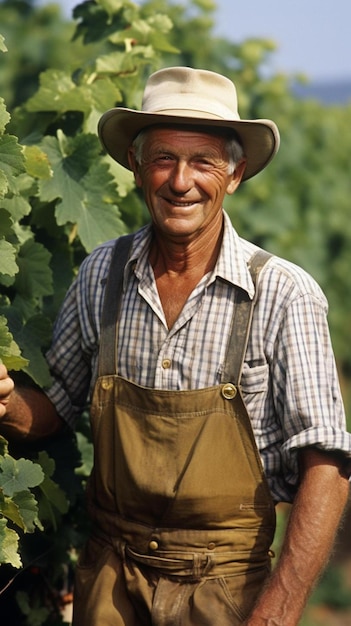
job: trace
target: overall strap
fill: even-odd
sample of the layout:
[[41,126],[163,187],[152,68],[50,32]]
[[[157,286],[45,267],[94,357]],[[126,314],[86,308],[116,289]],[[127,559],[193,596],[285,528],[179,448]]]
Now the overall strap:
[[116,321],[118,320],[123,291],[123,282],[125,266],[128,260],[134,236],[132,233],[118,238],[114,247],[112,254],[110,266],[106,284],[105,291],[101,324],[99,359],[99,375],[106,374],[113,374],[117,372],[116,335]]
[[222,382],[231,382],[237,386],[240,384],[241,376],[250,332],[253,313],[258,294],[257,285],[260,272],[266,263],[272,255],[264,250],[259,250],[253,254],[248,263],[248,267],[255,287],[255,295],[251,301],[246,291],[242,290],[237,294],[232,321],[231,331],[229,337],[226,355],[225,365],[221,376]]

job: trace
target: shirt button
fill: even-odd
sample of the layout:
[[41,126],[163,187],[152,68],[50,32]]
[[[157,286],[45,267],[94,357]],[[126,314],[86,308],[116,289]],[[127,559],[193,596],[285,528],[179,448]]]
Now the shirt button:
[[151,540],[149,543],[149,549],[153,551],[157,550],[159,546],[158,542],[155,540]]
[[163,369],[169,369],[171,366],[171,360],[166,358],[167,359],[163,359],[162,364]]
[[215,548],[215,544],[216,546],[215,542],[209,542],[207,547],[209,551],[210,550],[214,550]]

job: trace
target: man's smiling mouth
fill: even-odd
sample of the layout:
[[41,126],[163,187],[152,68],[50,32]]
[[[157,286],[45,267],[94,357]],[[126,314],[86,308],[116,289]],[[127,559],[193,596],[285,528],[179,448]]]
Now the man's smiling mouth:
[[187,207],[193,206],[198,201],[183,201],[183,202],[170,199],[168,199],[168,203],[174,206],[182,208],[182,207],[186,208]]

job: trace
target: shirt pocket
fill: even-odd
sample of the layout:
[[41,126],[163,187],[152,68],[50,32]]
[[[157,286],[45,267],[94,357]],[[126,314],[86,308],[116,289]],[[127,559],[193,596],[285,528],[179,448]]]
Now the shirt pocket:
[[265,364],[253,367],[249,367],[248,364],[244,364],[244,366],[241,381],[241,385],[244,401],[250,417],[253,422],[261,422],[265,414],[264,410],[267,398],[269,387],[269,365]]

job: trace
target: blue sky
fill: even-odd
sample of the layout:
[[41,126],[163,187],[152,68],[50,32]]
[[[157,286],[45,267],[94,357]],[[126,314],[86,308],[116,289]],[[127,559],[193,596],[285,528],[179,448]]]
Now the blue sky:
[[[244,39],[251,36],[267,37],[275,42],[277,49],[272,55],[269,68],[273,71],[282,71],[289,74],[300,72],[307,75],[308,79],[351,79],[351,0],[250,0],[249,2],[232,0],[217,0],[216,23],[216,33],[239,44]],[[39,0],[40,4],[51,2],[60,3],[66,14],[71,15],[72,8],[78,4],[81,0]]]

